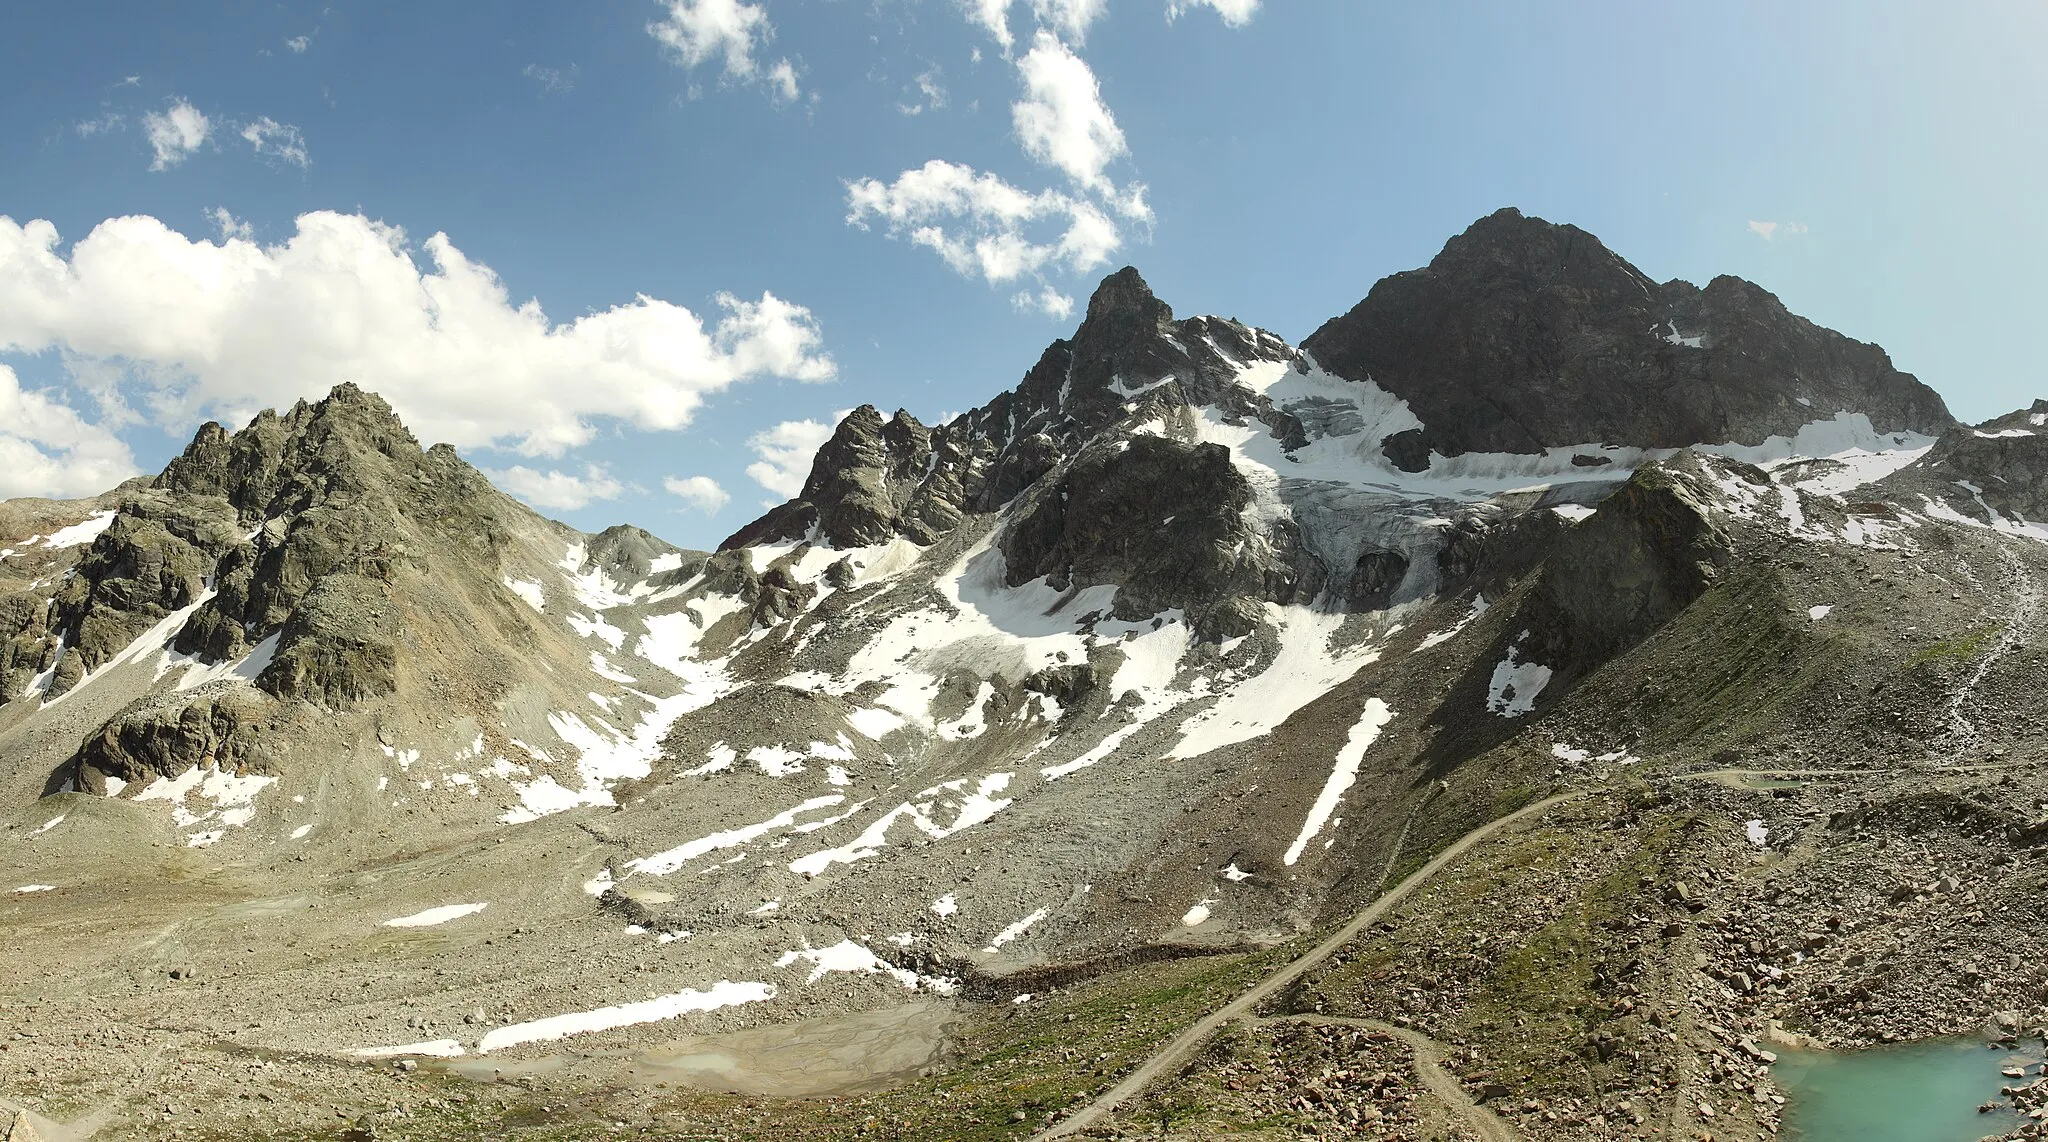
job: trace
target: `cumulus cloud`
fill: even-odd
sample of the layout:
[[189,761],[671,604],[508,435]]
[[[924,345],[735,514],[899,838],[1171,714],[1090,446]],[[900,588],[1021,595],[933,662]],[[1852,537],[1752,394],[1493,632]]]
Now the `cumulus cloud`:
[[204,144],[211,134],[212,124],[206,116],[190,103],[179,98],[165,112],[147,112],[142,121],[155,157],[149,169],[161,171],[178,164]]
[[1123,240],[1116,224],[1104,211],[1086,199],[1051,190],[1029,193],[992,174],[942,160],[933,160],[887,184],[871,178],[847,183],[848,223],[866,228],[872,221],[883,221],[889,234],[935,250],[957,272],[999,284],[1055,266],[1079,273],[1104,265]]
[[1080,186],[1112,198],[1117,192],[1103,172],[1110,163],[1129,152],[1125,137],[1101,97],[1099,85],[1089,65],[1052,34],[1042,30],[1036,34],[1033,48],[1016,64],[1026,95],[1012,106],[1014,128],[1025,153],[1038,162],[1062,170]]
[[1749,220],[1747,224],[1749,230],[1767,241],[1772,241],[1778,234],[1793,235],[1806,233],[1807,229],[1803,224],[1787,222]]
[[23,388],[15,371],[0,364],[0,499],[24,496],[79,498],[98,494],[139,473],[128,447],[106,428],[83,420],[73,409],[47,392]]
[[335,384],[350,380],[384,395],[425,441],[514,447],[528,455],[556,456],[593,438],[592,418],[609,418],[649,431],[684,427],[708,395],[757,376],[823,382],[836,373],[809,311],[766,292],[756,301],[718,294],[719,318],[711,326],[690,310],[649,296],[557,324],[533,301],[516,304],[492,269],[467,257],[440,232],[423,243],[424,269],[402,231],[358,215],[316,212],[299,216],[293,237],[277,245],[190,240],[147,215],[108,219],[64,253],[54,224],[0,217],[0,352],[57,349],[71,361],[118,370],[156,424],[180,431],[204,415],[234,423],[261,408],[324,394]]
[[1169,0],[1166,9],[1166,18],[1169,23],[1194,8],[1205,7],[1213,9],[1228,27],[1242,27],[1248,24],[1259,9],[1261,0]]
[[1007,13],[1012,0],[959,0],[969,22],[985,30],[999,46],[1006,56],[1015,43],[1009,26]]
[[241,138],[250,144],[258,155],[293,165],[303,169],[309,166],[310,160],[302,135],[296,127],[279,123],[265,115],[243,126],[239,133]]
[[625,491],[624,486],[601,465],[589,464],[580,476],[558,470],[540,471],[524,466],[484,470],[486,475],[507,492],[537,508],[568,511],[578,510],[595,501],[615,499]]
[[[1015,309],[1063,318],[1071,314],[1073,300],[1045,279],[1054,273],[1085,273],[1104,265],[1124,241],[1126,224],[1144,233],[1154,219],[1144,183],[1112,179],[1110,168],[1129,154],[1129,143],[1106,102],[1093,69],[1071,48],[1106,11],[1107,0],[1029,0],[1030,11],[1038,24],[1028,51],[1015,61],[1021,93],[1011,107],[1014,136],[1025,156],[1066,176],[1061,189],[1025,190],[995,173],[944,160],[932,160],[889,181],[867,178],[847,182],[848,223],[865,228],[879,220],[890,235],[932,249],[958,274],[999,285],[1033,277],[1037,285],[1011,295]],[[958,0],[969,22],[987,30],[1008,55],[1014,43],[1007,18],[1017,0]],[[899,105],[909,115],[940,104],[928,76],[919,76],[926,102]],[[1247,0],[1217,0],[1235,13]]]
[[745,469],[747,475],[765,488],[787,499],[800,494],[810,470],[816,452],[832,435],[837,424],[844,416],[843,412],[834,415],[830,424],[808,419],[782,422],[749,438],[748,445],[758,459]]
[[1033,15],[1041,25],[1054,29],[1066,37],[1076,42],[1083,40],[1089,26],[1106,12],[1107,0],[1031,0]]
[[764,82],[774,99],[785,102],[793,101],[799,93],[795,68],[786,58],[764,67],[756,55],[773,38],[774,30],[763,6],[738,0],[656,0],[666,15],[646,25],[648,33],[668,50],[678,65],[689,71],[709,61],[719,61],[726,79],[740,83]]
[[287,48],[295,54],[303,54],[309,49],[311,41],[310,35],[302,35],[286,39],[284,43]]
[[714,515],[730,502],[731,496],[717,481],[709,477],[700,475],[683,478],[671,476],[664,479],[663,486],[668,492],[684,501],[689,507],[706,515]]

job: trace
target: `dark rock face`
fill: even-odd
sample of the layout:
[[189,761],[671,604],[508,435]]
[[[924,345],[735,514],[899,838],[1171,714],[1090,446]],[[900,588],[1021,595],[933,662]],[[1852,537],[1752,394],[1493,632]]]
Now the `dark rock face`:
[[207,426],[158,481],[159,488],[208,494],[218,488],[243,526],[256,528],[254,537],[226,552],[215,573],[216,594],[178,634],[177,650],[214,659],[235,657],[283,626],[327,577],[345,574],[389,583],[402,573],[427,569],[427,543],[485,564],[494,554],[504,527],[497,518],[501,499],[484,478],[443,445],[424,452],[382,399],[345,384],[320,403],[301,403],[281,418],[267,412],[224,442],[218,426]]
[[1583,230],[1529,218],[1509,208],[1481,220],[1447,244],[1428,267],[1384,278],[1350,312],[1323,325],[1302,344],[1325,369],[1352,380],[1369,380],[1408,403],[1425,428],[1388,441],[1385,455],[1404,470],[1422,470],[1430,453],[1532,452],[1579,443],[1669,447],[1728,441],[1752,444],[1844,409],[1866,413],[1877,430],[1939,433],[1954,423],[1938,394],[1892,366],[1885,352],[1797,318],[1765,290],[1734,277],[1717,277],[1702,290],[1680,280],[1658,285]]
[[285,622],[274,658],[257,680],[259,686],[281,698],[306,700],[337,709],[396,690],[397,647],[400,627],[399,615],[384,583],[360,574],[338,573],[323,577]]
[[259,726],[274,704],[267,696],[243,686],[216,683],[193,691],[154,695],[137,701],[84,740],[70,767],[78,789],[104,795],[110,776],[134,785],[181,774],[196,766],[211,765],[228,772],[252,768],[262,771],[267,753]]
[[1347,599],[1355,609],[1367,611],[1385,609],[1390,603],[1394,592],[1406,575],[1411,563],[1405,554],[1395,551],[1370,550],[1363,553],[1357,559],[1347,590]]
[[0,596],[0,704],[25,694],[33,678],[52,665],[59,653],[60,643],[50,628],[50,602],[33,592],[23,591]]
[[[1732,555],[1731,537],[1713,521],[1698,455],[1683,452],[1668,462],[1640,469],[1588,519],[1565,532],[1551,552],[1519,622],[1532,632],[1522,657],[1558,666],[1563,674],[1602,662],[1647,637],[1707,591]],[[1769,484],[1767,475],[1745,465],[1729,465],[1759,483]]]
[[201,597],[216,554],[232,542],[232,517],[221,500],[219,514],[207,513],[208,501],[172,501],[170,497],[145,495],[125,502],[106,531],[96,538],[74,574],[57,593],[53,602],[53,626],[64,633],[66,649],[50,693],[62,694],[84,674],[106,662],[154,624]]
[[721,544],[721,550],[749,544],[803,539],[813,535],[837,548],[879,544],[899,534],[924,545],[935,541],[959,524],[965,506],[980,495],[982,470],[992,449],[947,425],[933,430],[901,409],[886,421],[872,405],[863,405],[844,418],[818,453],[804,488],[797,498],[774,509]]
[[1089,449],[1055,480],[1037,489],[1001,541],[1011,586],[1042,577],[1061,592],[1101,584],[1118,584],[1117,617],[1133,621],[1170,607],[1187,611],[1199,631],[1217,638],[1245,633],[1259,621],[1255,600],[1293,601],[1301,592],[1305,563],[1313,565],[1306,576],[1319,586],[1322,568],[1298,550],[1274,551],[1246,520],[1252,491],[1222,445],[1189,445],[1154,436],[1139,436],[1121,444]]
[[1974,427],[1960,426],[1944,434],[1920,461],[1884,481],[1887,487],[1948,499],[1972,517],[1983,515],[1983,507],[2018,521],[2048,522],[2048,401],[2038,400],[2030,407]]
[[[173,612],[200,604],[174,636],[176,650],[214,661],[239,657],[268,636],[279,636],[277,653],[257,684],[274,695],[339,706],[393,691],[400,625],[389,587],[404,576],[426,573],[431,553],[464,565],[494,567],[508,502],[445,445],[424,452],[382,399],[345,384],[317,403],[301,402],[283,417],[267,410],[237,434],[208,423],[155,481],[123,497],[113,521],[95,541],[42,617],[18,602],[0,610],[0,685],[10,697],[38,670],[50,669],[53,635],[63,639],[49,693],[60,694]],[[628,567],[675,549],[635,529],[617,529],[598,543],[598,557]]]

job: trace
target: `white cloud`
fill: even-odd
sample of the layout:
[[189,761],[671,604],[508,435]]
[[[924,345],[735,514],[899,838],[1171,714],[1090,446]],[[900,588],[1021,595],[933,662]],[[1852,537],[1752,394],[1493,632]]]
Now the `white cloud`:
[[13,369],[0,364],[0,499],[27,496],[78,498],[96,495],[139,473],[127,446],[104,427],[86,422],[75,411],[46,392],[23,389]]
[[902,114],[915,116],[927,110],[943,109],[947,106],[948,98],[940,69],[934,64],[916,76],[914,82],[920,98],[913,102],[897,104]]
[[1782,223],[1774,221],[1764,221],[1750,220],[1747,225],[1749,230],[1768,241],[1772,241],[1778,234],[1792,235],[1803,234],[1808,231],[1805,225],[1797,223]]
[[1207,7],[1213,9],[1227,26],[1235,28],[1247,25],[1259,9],[1261,0],[1169,0],[1166,7],[1166,19],[1170,23],[1186,12],[1198,7]]
[[96,119],[77,122],[73,128],[80,137],[88,137],[120,129],[125,126],[125,118],[120,114],[109,112]]
[[557,470],[542,472],[523,466],[515,466],[504,469],[485,469],[485,474],[506,491],[533,506],[544,509],[570,511],[581,509],[594,501],[616,499],[626,488],[601,465],[589,464],[580,476]]
[[301,35],[284,40],[285,46],[292,52],[296,54],[303,54],[309,49],[311,41],[310,35]]
[[959,0],[969,22],[988,32],[1006,56],[1014,44],[1013,35],[1008,25],[1007,13],[1013,0]]
[[580,74],[580,67],[572,63],[567,71],[531,63],[522,70],[523,76],[534,80],[540,84],[543,94],[567,94],[573,90]]
[[150,170],[161,171],[177,164],[205,143],[211,132],[211,123],[205,115],[188,102],[181,99],[174,102],[166,112],[148,112],[142,120],[155,155]]
[[957,273],[999,284],[1058,265],[1080,274],[1106,263],[1122,240],[1116,224],[1093,202],[1057,191],[1025,192],[993,174],[934,159],[921,168],[904,172],[891,184],[868,178],[848,183],[848,223],[865,228],[874,218],[887,223],[888,233],[934,249]]
[[799,93],[795,67],[785,58],[764,69],[755,54],[775,36],[763,6],[738,0],[656,0],[667,15],[646,25],[648,33],[670,51],[678,65],[689,70],[717,58],[727,79],[744,83],[765,81],[773,97],[784,102],[793,101]]
[[1014,129],[1026,154],[1042,164],[1062,170],[1078,185],[1113,199],[1116,188],[1104,174],[1107,165],[1129,152],[1125,138],[1101,97],[1098,81],[1086,62],[1069,50],[1056,36],[1041,30],[1036,36],[1033,47],[1017,64],[1026,96],[1012,105]]
[[765,79],[773,100],[785,103],[795,101],[800,92],[795,68],[787,58],[779,60],[768,69]]
[[1077,43],[1084,40],[1088,26],[1106,13],[1107,0],[1031,0],[1032,13],[1041,24],[1054,29]]
[[310,159],[302,136],[296,127],[279,123],[265,115],[243,126],[239,133],[241,138],[250,143],[258,155],[275,159],[304,169],[309,166]]
[[357,215],[317,212],[298,217],[294,236],[278,245],[190,240],[146,215],[108,219],[62,254],[54,224],[0,217],[0,352],[58,349],[73,360],[120,367],[156,423],[179,432],[204,415],[234,423],[259,409],[323,395],[335,384],[352,380],[385,396],[425,441],[517,447],[524,454],[557,456],[592,439],[591,417],[611,418],[650,431],[685,427],[707,395],[760,375],[822,382],[836,373],[809,311],[766,292],[755,302],[718,294],[722,317],[711,327],[688,309],[647,296],[562,323],[551,322],[535,300],[516,305],[491,268],[469,259],[442,233],[423,242],[427,270],[416,263],[402,231]]
[[253,236],[253,227],[246,221],[237,219],[223,207],[215,207],[205,215],[214,222],[223,240],[251,240]]
[[746,474],[762,486],[786,499],[800,495],[818,449],[831,438],[837,424],[845,416],[843,412],[834,415],[830,424],[808,419],[782,422],[749,438],[748,445],[759,459],[745,469]]
[[700,475],[683,478],[671,476],[664,479],[663,486],[667,491],[681,499],[692,508],[706,515],[714,515],[730,501],[732,495],[712,478]]
[[1014,307],[1023,312],[1037,312],[1061,321],[1069,318],[1074,310],[1075,302],[1073,297],[1063,294],[1051,286],[1044,286],[1036,293],[1026,290],[1014,294],[1011,300]]

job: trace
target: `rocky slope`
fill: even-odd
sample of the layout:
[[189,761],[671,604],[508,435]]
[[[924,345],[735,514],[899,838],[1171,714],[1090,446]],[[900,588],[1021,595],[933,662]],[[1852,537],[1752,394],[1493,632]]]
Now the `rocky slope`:
[[[708,553],[680,551],[632,527],[586,537],[513,504],[444,446],[422,450],[378,397],[349,388],[233,432],[207,425],[163,474],[82,503],[0,506],[0,836],[14,884],[0,885],[6,962],[69,964],[64,977],[0,972],[39,1077],[1,1092],[81,1110],[118,1094],[45,1037],[55,1029],[128,1061],[203,1041],[349,1071],[350,1060],[446,1058],[539,1075],[595,1048],[642,1077],[676,1035],[943,1025],[885,1011],[953,1010],[977,1020],[1151,961],[1271,947],[1346,915],[1423,855],[1547,791],[1591,792],[1584,809],[1543,824],[1555,861],[1498,841],[1356,960],[1383,974],[1318,976],[1279,1013],[1347,1012],[1451,1043],[1450,1069],[1538,1109],[1510,1116],[1530,1138],[1697,1119],[1698,1090],[1739,1070],[1698,1060],[1780,1023],[1835,1043],[1965,1028],[1994,1010],[2038,1008],[2029,964],[1998,968],[1987,948],[2043,935],[2017,905],[1989,914],[1974,984],[1907,1000],[1844,974],[1876,955],[1907,970],[1942,953],[1917,935],[1945,906],[1871,920],[1854,965],[1771,936],[1758,908],[1805,932],[1851,891],[1792,892],[1767,879],[1880,867],[1908,886],[1966,864],[2018,901],[2038,864],[2035,693],[2045,406],[1971,429],[1875,349],[1807,324],[1747,282],[1653,284],[1585,233],[1503,211],[1297,346],[1219,317],[1179,318],[1128,268],[1103,281],[1074,337],[1053,343],[1015,388],[940,426],[863,406],[840,422],[800,492]],[[1387,1068],[1400,1040],[1294,1028],[1270,1034],[1372,1053],[1374,1077],[1331,1079],[1332,1123],[1393,1137],[1451,1119]],[[1807,791],[1669,780],[1709,768],[1869,773]],[[1912,842],[1969,802],[1986,853],[1930,856]],[[1589,1089],[1555,1087],[1588,1042],[1629,1044]],[[1736,1112],[1745,1124],[1775,1121],[1745,1070]],[[1960,765],[1994,765],[1992,806]]]

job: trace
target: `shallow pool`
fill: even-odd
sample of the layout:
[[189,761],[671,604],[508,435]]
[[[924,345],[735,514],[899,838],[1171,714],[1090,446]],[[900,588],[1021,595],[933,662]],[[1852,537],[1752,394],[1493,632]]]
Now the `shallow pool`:
[[[1969,1142],[2014,1129],[2022,1118],[2008,1109],[1978,1114],[1976,1106],[1999,1097],[2000,1087],[2016,1081],[2001,1076],[2002,1066],[2039,1063],[2041,1052],[1992,1050],[1977,1040],[1941,1040],[1848,1052],[1809,1052],[1780,1049],[1772,1075],[1788,1097],[1784,1136],[1796,1142]],[[2037,1069],[2028,1065],[2029,1079]]]

